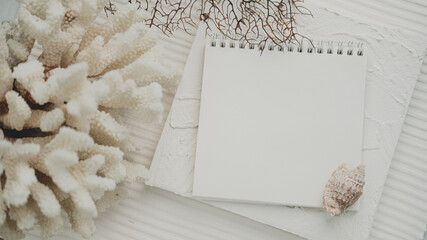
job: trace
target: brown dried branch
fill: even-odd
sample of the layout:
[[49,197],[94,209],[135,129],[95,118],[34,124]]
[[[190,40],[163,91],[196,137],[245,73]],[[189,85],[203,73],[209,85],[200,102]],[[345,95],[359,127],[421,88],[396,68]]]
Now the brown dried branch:
[[[188,32],[188,27],[196,25],[197,18],[206,24],[208,31],[216,31],[228,38],[247,44],[257,44],[263,49],[267,43],[271,43],[273,47],[280,45],[296,44],[300,45],[303,39],[307,39],[311,43],[310,39],[298,33],[296,27],[296,19],[298,15],[307,15],[312,16],[311,12],[303,5],[303,0],[143,0],[145,4],[140,0],[128,0],[129,3],[138,4],[138,9],[142,9],[150,13],[150,17],[146,21],[147,25],[157,27],[168,36],[176,30],[181,29]],[[105,10],[112,9],[114,14],[115,8],[110,1]]]
[[105,7],[104,5],[104,11],[107,17],[108,17],[108,13],[112,14],[113,16],[114,14],[117,10],[116,6],[114,6],[116,5],[112,3],[111,0],[109,0],[106,5]]

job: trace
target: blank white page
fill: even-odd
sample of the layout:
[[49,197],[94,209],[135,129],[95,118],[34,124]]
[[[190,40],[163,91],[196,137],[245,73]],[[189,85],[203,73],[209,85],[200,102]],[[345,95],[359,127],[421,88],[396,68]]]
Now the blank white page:
[[361,163],[362,151],[363,113],[366,66],[366,56],[339,54],[318,53],[298,52],[267,50],[260,56],[260,52],[255,49],[245,49],[217,46],[213,47],[207,42],[206,46],[201,101],[193,193],[195,197],[218,200],[253,202],[312,207],[321,207],[323,190],[331,174],[340,163],[347,162],[351,168]]

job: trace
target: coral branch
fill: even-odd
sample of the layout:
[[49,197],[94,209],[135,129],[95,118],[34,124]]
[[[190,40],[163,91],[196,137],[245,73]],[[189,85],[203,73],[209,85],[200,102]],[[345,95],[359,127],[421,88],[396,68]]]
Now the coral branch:
[[[179,81],[179,72],[165,67],[161,60],[155,36],[145,24],[141,13],[131,6],[121,9],[103,24],[93,22],[102,11],[104,0],[74,0],[70,1],[56,0],[20,0],[21,4],[16,21],[2,24],[0,35],[0,235],[6,239],[22,239],[25,231],[40,224],[43,240],[65,226],[68,221],[76,232],[87,238],[91,236],[95,230],[94,218],[98,216],[98,212],[114,205],[124,194],[120,184],[125,181],[143,181],[149,172],[142,164],[124,159],[124,152],[135,151],[137,147],[128,128],[117,121],[111,112],[122,109],[138,112],[145,121],[160,122],[162,115],[162,86],[168,91],[173,91]],[[36,40],[43,49],[38,59],[28,59]],[[109,9],[115,11],[112,4]]]

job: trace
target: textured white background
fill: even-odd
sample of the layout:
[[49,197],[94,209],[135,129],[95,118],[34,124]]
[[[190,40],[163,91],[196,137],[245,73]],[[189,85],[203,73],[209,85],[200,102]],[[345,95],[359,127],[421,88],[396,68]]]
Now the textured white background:
[[[97,221],[98,232],[93,239],[286,239],[301,239],[292,235],[209,206],[156,189],[134,185],[129,187],[129,197],[123,200],[120,205],[102,214]],[[396,151],[371,233],[371,239],[391,240],[412,239],[422,239],[422,233],[427,222],[427,191],[426,187],[427,177],[427,63],[426,58],[421,71]],[[353,1],[325,0],[323,7],[356,17],[365,17],[388,26],[400,26],[412,31],[427,35],[427,0],[369,0]],[[129,116],[129,123],[135,129],[134,133],[141,138],[141,143],[144,147],[141,151],[131,156],[139,158],[148,165],[151,160],[161,129],[160,125],[155,127],[139,125],[136,118]],[[192,36],[179,33],[172,39],[161,38],[171,61],[179,66],[183,66],[192,41]],[[16,3],[12,0],[0,0],[0,20],[9,19],[14,16]],[[81,239],[78,235],[68,232],[60,234],[56,239]],[[164,102],[169,105],[173,96],[166,96]],[[37,235],[33,235],[30,239],[37,239]]]

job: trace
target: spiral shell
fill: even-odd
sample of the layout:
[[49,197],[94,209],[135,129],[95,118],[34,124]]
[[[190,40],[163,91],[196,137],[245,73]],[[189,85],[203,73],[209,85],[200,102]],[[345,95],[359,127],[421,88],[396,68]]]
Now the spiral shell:
[[354,204],[358,200],[361,195],[363,191],[363,187],[365,182],[364,178],[365,174],[365,165],[360,165],[352,170],[348,169],[345,163],[339,166],[332,174],[325,188],[323,196],[323,205],[326,210],[333,216],[337,216],[341,214],[347,208]]

